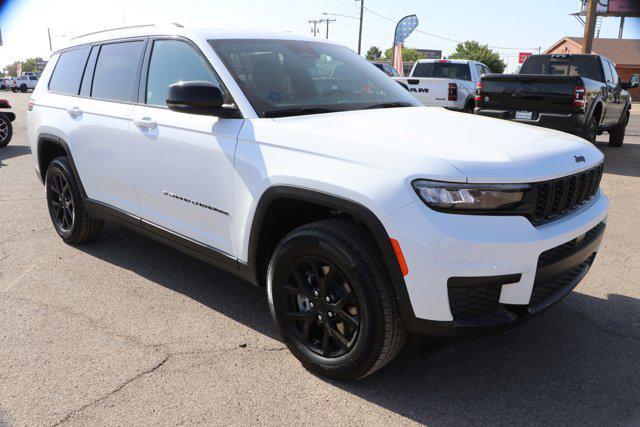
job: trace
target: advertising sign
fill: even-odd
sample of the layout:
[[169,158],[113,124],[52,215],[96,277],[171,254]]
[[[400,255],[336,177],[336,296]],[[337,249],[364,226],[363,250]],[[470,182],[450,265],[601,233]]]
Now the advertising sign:
[[534,53],[528,52],[519,52],[518,59],[518,63],[521,64],[525,61],[527,57],[531,56]]

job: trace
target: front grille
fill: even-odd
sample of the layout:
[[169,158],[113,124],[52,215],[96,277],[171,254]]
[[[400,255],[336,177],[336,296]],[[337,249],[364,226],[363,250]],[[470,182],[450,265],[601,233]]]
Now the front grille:
[[567,270],[547,281],[535,283],[532,292],[529,304],[529,307],[534,307],[552,297],[556,293],[561,291],[566,287],[572,284],[579,275],[593,263],[596,253],[593,253],[592,255],[580,264],[569,270]]
[[492,314],[498,308],[501,289],[502,285],[490,285],[491,286],[452,287],[448,288],[449,301],[450,307],[454,320],[477,317]]
[[579,242],[590,242],[595,236],[599,234],[600,230],[605,227],[605,223],[603,221],[585,233],[584,238],[577,238],[543,252],[538,259],[537,268],[544,267],[562,259],[573,251]]
[[536,183],[532,185],[532,189],[535,195],[535,200],[532,221],[535,226],[555,219],[576,209],[593,198],[595,195],[599,186],[603,171],[603,165],[601,164],[591,169],[570,176],[543,182]]

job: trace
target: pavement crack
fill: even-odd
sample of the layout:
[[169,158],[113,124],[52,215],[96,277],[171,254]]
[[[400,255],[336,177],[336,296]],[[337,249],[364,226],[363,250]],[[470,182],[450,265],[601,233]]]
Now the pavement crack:
[[81,407],[70,412],[63,418],[54,424],[52,426],[57,426],[62,424],[69,420],[70,418],[95,405],[107,399],[117,393],[125,387],[135,381],[143,377],[151,374],[163,366],[172,356],[171,354],[164,356],[164,358],[153,366],[141,372],[130,378],[106,394],[83,405]]

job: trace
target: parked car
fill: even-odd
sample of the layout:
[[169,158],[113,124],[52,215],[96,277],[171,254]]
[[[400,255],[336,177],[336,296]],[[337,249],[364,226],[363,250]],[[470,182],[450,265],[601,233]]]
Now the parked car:
[[477,61],[461,60],[433,59],[425,59],[417,61],[411,71],[409,77],[399,77],[395,79],[407,85],[410,91],[426,106],[439,106],[454,110],[472,113],[475,106],[474,100],[476,84],[482,75],[490,73],[489,67]]
[[638,75],[634,75],[630,82],[622,82],[619,77],[613,64],[604,56],[580,54],[562,55],[534,55],[527,58],[518,74],[510,75],[485,75],[477,85],[476,105],[476,114],[505,119],[559,130],[581,136],[591,142],[595,142],[597,135],[607,131],[609,135],[609,145],[618,147],[623,144],[626,126],[629,120],[631,107],[631,98],[626,89],[638,87]]
[[9,88],[7,86],[10,80],[10,78],[0,78],[0,90],[5,90]]
[[544,129],[422,106],[414,97],[347,47],[325,40],[288,34],[231,33],[175,27],[144,26],[97,33],[76,39],[76,44],[53,54],[28,105],[28,136],[38,175],[44,181],[46,201],[54,229],[65,243],[77,244],[98,238],[105,220],[124,225],[258,285],[266,285],[269,307],[283,342],[310,371],[333,378],[356,379],[377,371],[395,357],[409,333],[435,337],[467,335],[511,326],[538,313],[567,295],[585,275],[594,259],[604,232],[608,201],[599,188],[604,155],[581,138]]
[[32,90],[36,87],[38,80],[38,75],[29,74],[29,75],[26,74],[14,79],[12,86],[13,93],[19,91],[25,93],[30,89]]
[[11,141],[13,129],[12,128],[12,123],[15,119],[15,114],[11,112],[6,112],[1,110],[12,108],[8,100],[0,99],[0,144],[0,148],[5,147]]
[[391,65],[381,62],[372,62],[373,65],[382,71],[390,77],[399,77],[399,74],[395,68]]

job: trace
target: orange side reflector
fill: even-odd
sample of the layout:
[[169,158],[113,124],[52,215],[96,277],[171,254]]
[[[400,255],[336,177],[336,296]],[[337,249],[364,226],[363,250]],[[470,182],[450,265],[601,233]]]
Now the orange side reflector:
[[403,276],[406,276],[409,272],[406,261],[403,254],[399,243],[396,239],[390,238],[391,243],[392,245],[397,259]]

